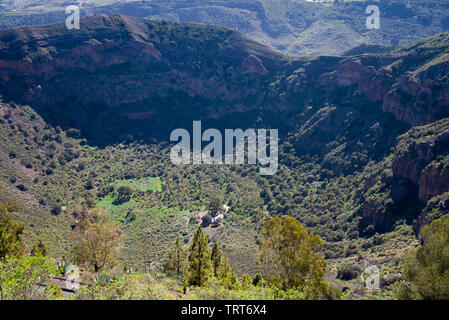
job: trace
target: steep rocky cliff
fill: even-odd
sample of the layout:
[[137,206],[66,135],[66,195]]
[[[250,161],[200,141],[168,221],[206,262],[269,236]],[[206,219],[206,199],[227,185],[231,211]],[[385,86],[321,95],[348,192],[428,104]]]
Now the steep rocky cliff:
[[[113,125],[117,119],[138,122],[150,115],[165,125],[149,128],[145,123],[141,123],[140,129],[126,132],[141,138],[161,137],[160,131],[165,131],[163,126],[176,127],[182,123],[186,125],[194,118],[216,118],[230,113],[248,111],[256,108],[263,97],[260,93],[267,82],[267,76],[271,79],[289,63],[288,59],[232,30],[216,27],[192,24],[182,25],[118,16],[96,16],[83,19],[81,30],[66,30],[63,23],[44,27],[26,28],[0,32],[0,41],[8,44],[0,49],[0,77],[3,81],[0,90],[4,96],[12,100],[33,105],[49,122],[80,128],[90,139],[96,134],[92,131],[99,117]],[[187,120],[182,116],[191,115]]]
[[441,194],[449,190],[449,169],[448,165],[449,145],[449,119],[444,119],[423,127],[412,128],[408,133],[400,137],[397,149],[394,155],[392,165],[394,175],[406,178],[419,188],[419,192],[418,196],[420,200],[425,202],[433,196]]
[[[447,74],[448,34],[444,34],[386,54],[362,55],[343,57],[292,58],[284,56],[230,29],[194,24],[181,24],[153,21],[117,15],[101,16],[82,18],[80,30],[67,30],[64,23],[0,31],[0,93],[7,99],[32,105],[49,123],[80,129],[86,137],[97,144],[111,143],[131,135],[139,139],[165,139],[169,130],[190,124],[192,120],[209,120],[212,125],[220,127],[223,121],[236,121],[239,126],[271,125],[281,128],[286,132],[299,127],[298,151],[304,153],[319,150],[321,155],[343,151],[340,143],[338,148],[322,144],[314,145],[308,137],[317,131],[328,132],[328,142],[334,141],[335,132],[340,132],[342,126],[351,131],[360,119],[371,114],[373,118],[363,120],[363,130],[374,131],[360,154],[375,149],[375,154],[383,155],[394,142],[395,133],[385,132],[384,127],[399,127],[381,112],[391,113],[399,121],[411,125],[423,124],[448,116]],[[106,135],[96,131],[100,123],[111,129]],[[383,138],[389,141],[386,145],[379,144]],[[357,143],[354,130],[352,140]],[[348,158],[352,155],[343,150]],[[148,119],[153,119],[150,127]]]
[[439,217],[447,211],[446,200],[449,189],[449,119],[443,119],[424,126],[412,128],[405,134],[398,138],[398,143],[394,151],[381,168],[383,174],[370,175],[365,181],[365,191],[363,203],[363,216],[367,221],[381,230],[387,228],[396,220],[404,218],[414,223],[415,230],[419,231],[422,226]]

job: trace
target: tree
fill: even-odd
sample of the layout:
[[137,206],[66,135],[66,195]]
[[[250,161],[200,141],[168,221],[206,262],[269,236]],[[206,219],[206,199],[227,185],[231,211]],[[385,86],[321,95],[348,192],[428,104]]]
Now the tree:
[[96,207],[95,201],[93,197],[94,196],[89,196],[85,198],[85,203],[87,207],[87,208],[91,209]]
[[264,285],[264,281],[261,275],[260,274],[257,274],[252,278],[252,282],[253,286],[262,286]]
[[238,289],[238,278],[235,272],[229,263],[229,261],[227,255],[222,255],[221,258],[218,271],[218,278],[223,286],[227,289],[234,290]]
[[90,208],[86,206],[77,206],[72,210],[72,214],[75,219],[75,230],[81,233],[85,231],[88,227],[95,223],[100,222],[106,220],[107,213],[101,208]]
[[211,259],[213,268],[214,276],[217,277],[218,275],[219,270],[221,262],[222,256],[221,252],[219,248],[218,243],[215,243],[212,250]]
[[85,218],[77,225],[76,229],[78,233],[78,241],[73,249],[74,258],[77,263],[84,264],[89,267],[94,267],[95,273],[102,269],[113,265],[119,253],[121,245],[122,235],[119,224],[108,219],[105,212],[99,209],[85,209]]
[[[23,223],[15,221],[8,214],[17,210],[17,204],[13,201],[4,201],[0,203],[0,260],[8,256],[18,256],[22,254],[24,246],[22,239],[22,235],[24,227]],[[1,195],[1,188],[0,190],[0,197]]]
[[354,263],[355,264],[343,264],[338,266],[337,269],[337,278],[338,278],[345,281],[351,280],[359,276],[361,272],[361,268],[358,264]]
[[179,237],[178,237],[174,245],[170,249],[169,253],[165,260],[163,264],[163,272],[169,276],[184,276],[186,270],[187,262],[187,253],[183,246],[181,241]]
[[241,280],[241,289],[244,290],[249,290],[253,285],[251,277],[247,274],[244,274]]
[[263,239],[260,243],[261,254],[260,258],[261,266],[263,270],[263,277],[268,283],[276,286],[284,290],[293,289],[298,289],[304,292],[305,296],[312,299],[319,298],[326,294],[328,290],[328,286],[324,278],[325,268],[327,263],[325,259],[317,255],[322,246],[322,239],[317,235],[313,235],[309,234],[304,226],[293,217],[275,217],[267,222],[262,229],[261,236]]
[[189,249],[189,254],[188,281],[188,285],[203,286],[209,278],[213,271],[211,261],[211,257],[210,253],[208,249],[208,239],[204,234],[201,227],[198,227],[194,235],[193,239],[192,244]]
[[403,267],[403,279],[406,281],[402,281],[395,286],[395,294],[397,298],[404,299],[449,299],[449,215],[446,215],[434,221],[429,225],[423,228],[421,234],[423,245],[418,248],[410,250],[405,256],[405,261]]
[[128,201],[130,198],[133,192],[132,189],[128,186],[120,186],[117,190],[118,195],[120,199],[120,200],[124,201]]
[[206,215],[202,217],[202,226],[206,227],[210,225],[212,222],[212,217],[210,215]]
[[218,213],[221,210],[222,206],[222,200],[218,197],[215,196],[211,198],[209,204],[209,209],[212,215],[214,215]]

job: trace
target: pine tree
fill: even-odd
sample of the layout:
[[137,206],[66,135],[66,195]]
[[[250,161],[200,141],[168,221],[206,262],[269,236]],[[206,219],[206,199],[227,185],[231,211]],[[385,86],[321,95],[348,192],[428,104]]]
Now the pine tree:
[[247,274],[244,274],[241,280],[241,289],[244,290],[249,290],[253,285],[251,277]]
[[184,276],[187,263],[187,253],[183,246],[180,238],[178,237],[174,245],[170,249],[169,253],[164,262],[163,267],[163,272],[169,276]]
[[211,256],[208,247],[208,239],[204,234],[201,227],[198,227],[194,235],[193,241],[191,246],[189,249],[188,285],[202,286],[206,283],[213,271],[212,269]]
[[218,243],[215,243],[212,250],[211,258],[214,274],[215,277],[219,276],[218,275],[219,270],[221,262],[222,255],[218,245]]
[[235,272],[229,263],[229,261],[227,255],[225,254],[226,255],[222,255],[222,256],[218,273],[218,278],[224,287],[228,289],[234,290],[238,289],[238,280],[237,276]]

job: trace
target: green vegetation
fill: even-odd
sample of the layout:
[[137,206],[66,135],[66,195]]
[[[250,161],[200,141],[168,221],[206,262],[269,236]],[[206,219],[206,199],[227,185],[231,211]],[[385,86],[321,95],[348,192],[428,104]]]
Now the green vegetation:
[[189,255],[188,259],[189,263],[188,270],[188,284],[198,286],[204,286],[213,272],[211,262],[210,252],[208,248],[208,239],[204,234],[200,226],[195,233],[192,243],[189,250]]
[[48,253],[48,250],[45,244],[40,239],[38,243],[38,244],[33,246],[33,247],[31,251],[31,255],[34,256],[40,255],[46,257]]
[[133,192],[131,188],[128,186],[120,186],[117,190],[118,195],[121,201],[128,201],[130,198]]
[[75,230],[77,231],[79,239],[73,249],[74,261],[79,264],[88,267],[94,267],[95,272],[98,272],[105,267],[109,267],[113,266],[119,253],[122,236],[119,224],[108,219],[103,211],[96,209],[92,209],[82,208],[77,216],[78,220]]
[[[15,221],[10,217],[9,213],[17,209],[15,203],[10,201],[2,201],[0,204],[0,259],[4,259],[9,256],[12,257],[21,255],[23,251],[22,232],[23,234],[24,225],[23,223]],[[2,192],[0,188],[0,197]]]
[[222,259],[222,254],[219,248],[218,243],[215,243],[212,250],[211,257],[213,269],[214,276],[217,277],[221,265]]
[[[113,259],[119,247],[120,236],[116,227],[116,223],[108,221],[103,211],[95,208],[79,207],[76,211],[77,222],[75,229],[79,234],[79,241],[74,247],[74,255],[73,260],[87,267],[80,276],[91,283],[90,287],[85,285],[70,298],[79,299],[250,299],[301,299],[322,298],[325,285],[324,279],[314,279],[305,286],[303,281],[298,282],[302,285],[278,288],[278,284],[268,285],[259,275],[252,280],[247,274],[239,279],[230,264],[227,255],[222,253],[216,242],[213,247],[211,255],[208,246],[208,240],[200,227],[196,230],[188,254],[178,238],[166,257],[163,267],[164,274],[135,273],[130,269],[119,272],[114,268]],[[52,281],[59,272],[71,276],[69,262],[59,263],[60,268],[55,268],[56,262],[44,256],[46,250],[44,243],[40,242],[33,249],[30,256],[5,257],[0,260],[0,300],[55,299],[62,299],[61,290]],[[296,257],[310,263],[320,264],[306,246],[316,246],[317,237],[309,236],[299,223],[285,218],[287,223],[284,229],[273,229],[273,225],[280,222],[278,217],[267,222],[262,233],[265,237],[269,229],[271,237],[282,238],[284,232],[295,234],[308,243],[302,243],[303,248],[296,253]],[[310,268],[294,269],[290,276],[313,278]],[[266,273],[267,279],[277,278],[278,274]],[[287,239],[281,243],[288,245],[288,241],[297,242],[297,238]],[[267,250],[267,245],[262,245],[262,250]]]
[[[24,61],[34,66],[45,53],[49,69],[80,46],[100,55],[99,43],[106,45],[121,63],[112,65],[102,59],[95,73],[83,68],[50,72],[43,87],[40,77],[18,72],[0,83],[0,90],[8,102],[0,103],[0,182],[6,197],[16,199],[16,206],[0,200],[0,257],[5,268],[13,257],[18,265],[39,256],[43,262],[63,266],[64,275],[69,275],[71,263],[80,265],[82,280],[94,285],[80,290],[73,298],[83,299],[166,298],[187,299],[268,298],[273,299],[392,298],[392,289],[402,276],[400,261],[410,248],[416,246],[423,226],[449,213],[447,181],[449,160],[446,88],[447,35],[436,36],[395,51],[349,57],[292,58],[283,56],[228,29],[201,25],[152,22],[114,15],[86,18],[86,28],[68,38],[63,23],[41,28],[53,36],[32,32],[0,31],[0,57],[20,65]],[[275,176],[261,176],[256,165],[175,165],[170,162],[170,145],[166,141],[171,128],[190,127],[192,119],[202,119],[205,126],[222,129],[230,123],[235,127],[280,128],[279,169]],[[380,290],[367,290],[363,281],[365,267],[372,265],[380,268]],[[404,277],[402,284],[421,299],[425,294],[417,294],[420,281]],[[260,73],[243,72],[251,60]],[[77,101],[72,100],[74,86],[82,93]],[[12,102],[26,99],[35,109]],[[70,101],[74,104],[61,107],[59,101]],[[140,101],[130,102],[129,96],[142,97]],[[425,100],[431,90],[433,102]],[[217,213],[223,213],[223,220],[215,219]],[[384,110],[392,100],[392,110]],[[16,44],[6,51],[5,44]],[[431,279],[425,271],[421,277]],[[130,52],[143,52],[137,57]]]
[[[178,238],[166,257],[162,267],[165,274],[131,273],[120,273],[110,278],[105,275],[100,275],[108,281],[99,281],[100,272],[95,277],[95,286],[81,288],[74,298],[79,299],[300,299],[323,298],[319,288],[314,288],[315,295],[311,294],[312,288],[308,287],[307,292],[299,287],[282,289],[275,285],[270,285],[258,275],[253,280],[246,274],[239,279],[230,264],[226,255],[221,252],[217,243],[213,245],[211,255],[209,250],[207,238],[199,226],[196,231],[192,240],[192,244],[187,252]],[[311,253],[301,250],[302,259]]]
[[209,204],[209,209],[212,215],[213,214],[217,214],[218,212],[218,211],[222,210],[222,200],[218,197],[215,196],[211,198]]
[[25,248],[22,239],[22,235],[24,227],[23,223],[15,221],[7,214],[17,209],[17,204],[13,201],[0,201],[0,300],[31,300],[56,298],[58,295],[58,290],[52,286],[43,288],[40,284],[45,284],[50,277],[56,274],[57,270],[51,260],[44,257],[47,252],[45,245],[41,242],[34,246],[30,256],[25,255]]
[[162,271],[167,275],[170,276],[175,276],[182,277],[185,275],[187,263],[187,253],[184,248],[179,237],[178,237],[174,245],[170,250],[164,262]]
[[[82,141],[66,137],[65,132],[56,133],[51,127],[28,135],[43,143],[40,150],[48,150],[37,159],[24,147],[34,150],[38,144],[3,123],[0,133],[8,139],[9,134],[15,132],[14,138],[1,150],[2,157],[10,159],[0,163],[6,176],[2,180],[14,186],[21,184],[29,186],[28,191],[17,193],[17,209],[7,215],[24,222],[23,240],[30,249],[41,241],[47,246],[48,254],[53,257],[71,256],[70,243],[79,239],[76,231],[69,227],[76,224],[80,204],[84,202],[85,207],[97,206],[106,210],[109,218],[118,223],[124,236],[123,245],[117,258],[118,264],[142,272],[149,270],[160,270],[169,248],[178,236],[183,244],[191,238],[198,226],[197,213],[210,206],[211,197],[218,197],[230,206],[227,217],[218,228],[207,227],[202,230],[215,242],[219,241],[221,249],[239,278],[246,274],[254,275],[259,272],[257,265],[257,244],[263,239],[257,234],[270,213],[284,213],[296,217],[309,231],[322,237],[323,247],[320,252],[329,262],[326,271],[340,288],[348,286],[357,294],[363,285],[358,278],[343,280],[331,271],[334,266],[357,263],[363,267],[365,258],[382,269],[386,291],[390,290],[392,277],[401,271],[397,263],[405,250],[416,243],[414,232],[410,226],[393,223],[388,233],[382,235],[366,231],[368,227],[362,228],[358,211],[366,195],[371,206],[385,212],[386,204],[391,198],[390,185],[392,180],[391,157],[352,174],[340,177],[330,176],[316,159],[298,157],[292,160],[290,154],[295,154],[286,143],[280,150],[281,165],[277,175],[269,178],[260,177],[255,168],[250,166],[222,167],[205,166],[171,167],[168,162],[168,149],[158,145],[122,144],[101,149],[80,145]],[[121,201],[117,189],[128,181],[140,181],[145,185],[147,180],[133,177],[158,177],[164,186],[161,192],[140,189],[136,184],[128,202]],[[29,119],[39,117],[27,107],[9,108],[9,120],[28,128],[33,126]],[[10,161],[26,169],[25,162],[43,174],[36,185],[33,181],[36,176],[25,174],[9,165]],[[36,207],[22,205],[29,193],[43,202]],[[378,177],[371,188],[365,191],[364,184],[373,176]],[[395,257],[383,256],[393,246],[397,247]],[[69,162],[62,161],[70,152],[75,155]],[[93,189],[87,190],[84,185],[91,179]],[[431,216],[437,217],[439,199]],[[58,209],[59,215],[51,214],[54,208]],[[46,174],[47,169],[53,169],[51,176]],[[21,214],[30,211],[37,214]],[[46,134],[49,140],[42,139]]]
[[118,188],[116,189],[120,195],[120,188],[128,188],[130,189],[126,189],[129,194],[129,190],[144,192],[150,191],[155,192],[162,192],[162,185],[160,177],[149,177],[147,178],[133,179],[116,181],[113,185]]
[[423,245],[415,249],[410,250],[405,257],[403,269],[404,280],[396,284],[395,289],[395,294],[398,299],[417,299],[434,300],[449,299],[449,216],[447,215],[433,221],[429,226],[425,226],[421,233]]
[[45,284],[52,276],[56,275],[57,271],[52,262],[40,255],[25,257],[9,257],[0,260],[0,300],[33,300],[59,298],[61,297],[60,290],[55,286],[42,287],[41,284]]
[[337,277],[342,280],[346,281],[354,279],[360,275],[361,271],[361,267],[357,264],[343,264],[343,265],[337,267]]
[[326,264],[325,259],[316,255],[321,248],[322,242],[320,237],[316,235],[310,235],[300,222],[291,217],[286,217],[282,218],[276,217],[267,222],[264,226],[261,233],[262,238],[261,245],[262,254],[261,257],[261,264],[264,271],[264,278],[271,284],[278,286],[285,290],[296,289],[305,293],[305,297],[315,299],[321,297],[327,294],[328,290],[328,285],[324,279]]

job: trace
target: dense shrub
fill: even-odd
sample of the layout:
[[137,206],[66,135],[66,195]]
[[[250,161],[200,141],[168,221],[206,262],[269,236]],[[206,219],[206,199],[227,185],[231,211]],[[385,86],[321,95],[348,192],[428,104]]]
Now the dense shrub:
[[24,192],[28,191],[28,188],[22,184],[19,184],[17,187],[17,189]]
[[337,267],[337,277],[342,280],[346,281],[351,280],[357,277],[358,277],[361,272],[361,267],[357,264],[344,264]]

